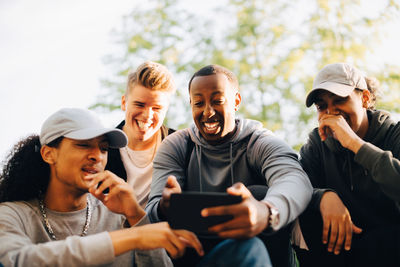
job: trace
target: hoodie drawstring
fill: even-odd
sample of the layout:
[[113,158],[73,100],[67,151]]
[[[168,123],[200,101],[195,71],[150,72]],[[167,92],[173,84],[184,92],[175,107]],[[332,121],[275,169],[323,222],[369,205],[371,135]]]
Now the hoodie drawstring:
[[230,163],[231,179],[231,185],[235,184],[234,183],[233,170],[233,146],[231,142],[230,145]]
[[349,165],[348,169],[349,167],[350,184],[350,188],[352,192],[354,189],[353,181],[352,170],[350,155],[350,153],[349,152],[345,153],[347,154],[347,164]]
[[[202,177],[201,159],[202,151],[202,147],[197,145],[196,143],[195,148],[199,169],[199,180],[200,192],[203,192]],[[197,149],[198,148],[200,149]]]

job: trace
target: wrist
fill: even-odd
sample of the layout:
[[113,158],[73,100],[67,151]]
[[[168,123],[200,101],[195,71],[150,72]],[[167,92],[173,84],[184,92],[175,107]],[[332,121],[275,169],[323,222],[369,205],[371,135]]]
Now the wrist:
[[269,228],[275,231],[278,230],[279,222],[280,222],[279,213],[275,206],[267,202],[263,202],[267,208],[268,212],[268,217],[267,215],[268,220],[267,229]]
[[138,248],[139,240],[140,236],[137,232],[137,228],[131,227],[133,228],[124,229],[111,232],[109,232],[110,237],[114,248],[114,256],[118,256],[128,251],[130,251]]
[[350,143],[347,148],[353,152],[354,154],[358,154],[357,153],[361,147],[362,147],[365,142],[365,141],[358,137],[356,139],[351,142]]
[[125,216],[131,227],[132,226],[133,226],[139,221],[146,215],[146,213],[143,208],[142,209],[139,205],[138,209],[137,207],[134,212],[131,213],[133,214],[126,214]]

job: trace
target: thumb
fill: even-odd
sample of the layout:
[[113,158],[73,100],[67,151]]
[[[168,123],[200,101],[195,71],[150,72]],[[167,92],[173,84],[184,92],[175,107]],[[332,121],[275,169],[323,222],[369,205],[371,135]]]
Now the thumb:
[[353,233],[358,234],[360,234],[362,231],[362,229],[358,227],[353,224],[352,227],[352,229]]
[[244,186],[244,184],[239,182],[234,184],[226,190],[231,195],[241,195],[243,199],[244,198],[247,198],[251,196],[251,194],[249,190]]
[[177,180],[175,176],[171,175],[167,178],[167,181],[165,187],[168,188],[175,189],[180,192],[181,192],[181,188],[180,185]]
[[175,176],[171,175],[169,176],[168,176],[166,184],[165,188],[166,187],[171,188],[171,187],[175,187],[178,183]]

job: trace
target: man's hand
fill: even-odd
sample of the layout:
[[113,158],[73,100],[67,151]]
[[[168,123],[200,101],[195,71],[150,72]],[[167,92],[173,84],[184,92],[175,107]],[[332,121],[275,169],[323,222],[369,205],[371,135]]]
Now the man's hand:
[[204,251],[200,242],[194,233],[184,230],[175,230],[171,229],[167,222],[162,222],[160,223],[148,224],[140,226],[128,228],[112,232],[109,233],[114,247],[114,251],[115,255],[119,255],[133,249],[142,250],[150,250],[160,248],[165,248],[172,258],[177,258],[183,256],[185,251],[186,247],[193,247],[201,257],[204,255]]
[[174,230],[169,227],[168,223],[164,222],[160,222],[162,223],[149,224],[141,226],[135,227],[135,230],[137,230],[138,236],[137,245],[139,249],[144,250],[148,250],[162,247],[166,249],[172,258],[177,258],[183,256],[185,251],[186,247],[193,247],[197,252],[202,257],[204,254],[202,246],[195,234],[189,231],[185,230]]
[[[109,171],[105,171],[94,174],[88,175],[84,179],[91,179],[91,185],[89,189],[90,193],[101,201],[111,211],[115,213],[124,214],[131,226],[135,224],[145,215],[145,211],[139,205],[134,194],[133,188],[122,179],[117,176]],[[108,188],[110,193],[104,194],[103,191]]]
[[[348,251],[351,248],[352,236],[353,233],[359,234],[363,231],[352,223],[351,217],[349,212],[343,203],[335,192],[327,191],[329,192],[325,192],[321,199],[320,205],[320,209],[323,221],[323,225],[322,240],[323,244],[328,244],[327,249],[330,252],[334,252],[336,255],[340,253],[344,241],[344,249]],[[327,238],[330,231],[329,239]]]
[[356,153],[357,153],[360,148],[365,142],[356,134],[342,115],[323,114],[319,118],[319,127],[318,129],[321,140],[325,141],[327,137],[331,135],[340,142],[342,146]]
[[232,195],[242,195],[242,202],[238,204],[206,208],[202,210],[201,214],[203,217],[223,215],[232,215],[233,219],[223,223],[210,227],[208,231],[217,233],[220,238],[248,238],[253,237],[260,233],[268,226],[269,210],[266,203],[256,200],[248,189],[241,183],[237,183],[227,189],[227,192]]
[[176,177],[171,175],[171,176],[168,177],[167,180],[165,187],[162,194],[162,198],[159,205],[161,211],[164,216],[168,215],[167,214],[167,211],[169,207],[170,203],[170,198],[172,193],[181,193],[182,191],[180,186],[176,179]]

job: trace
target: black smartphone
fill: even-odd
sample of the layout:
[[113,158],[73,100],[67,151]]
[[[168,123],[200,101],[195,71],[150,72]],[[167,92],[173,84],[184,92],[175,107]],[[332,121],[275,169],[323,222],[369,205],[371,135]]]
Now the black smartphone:
[[185,229],[201,235],[211,235],[213,234],[208,232],[208,228],[214,225],[222,223],[233,218],[231,215],[203,217],[201,215],[201,210],[205,208],[219,206],[236,204],[241,202],[242,200],[241,196],[228,195],[228,193],[216,192],[194,192],[189,191],[175,194],[171,194],[170,205],[167,215],[168,222],[173,229]]

